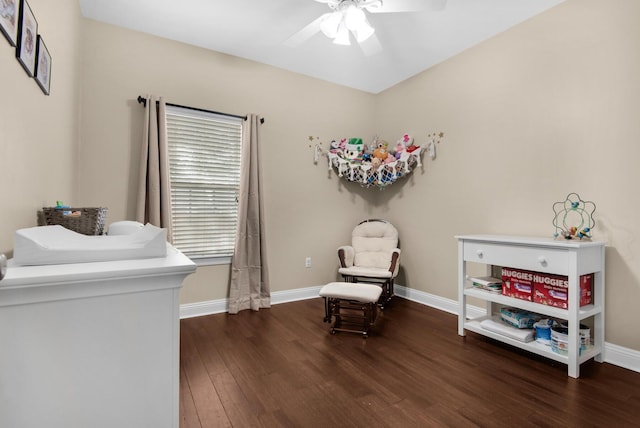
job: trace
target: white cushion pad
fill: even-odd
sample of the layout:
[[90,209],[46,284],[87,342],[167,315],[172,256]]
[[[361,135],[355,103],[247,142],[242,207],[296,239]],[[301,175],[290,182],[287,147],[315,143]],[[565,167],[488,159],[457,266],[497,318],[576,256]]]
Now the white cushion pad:
[[370,221],[362,223],[354,228],[352,235],[352,246],[355,251],[355,258],[353,264],[356,266],[378,269],[388,269],[391,264],[392,253],[398,244],[398,233],[394,226],[387,222],[375,221]]
[[319,293],[321,297],[338,298],[338,299],[353,300],[365,303],[372,303],[377,302],[383,289],[379,286],[370,284],[358,283],[334,282],[323,286]]
[[133,233],[113,236],[88,236],[74,232],[59,225],[45,226],[22,229],[16,231],[14,237],[14,264],[18,266],[97,262],[106,261],[153,258],[166,256],[166,230],[148,224]]
[[131,234],[139,231],[139,229],[143,228],[145,224],[135,221],[117,221],[109,225],[107,235],[111,236]]
[[339,268],[338,272],[343,275],[358,277],[381,278],[391,278],[393,273],[386,269],[381,269],[362,267],[352,266],[354,267],[343,268]]

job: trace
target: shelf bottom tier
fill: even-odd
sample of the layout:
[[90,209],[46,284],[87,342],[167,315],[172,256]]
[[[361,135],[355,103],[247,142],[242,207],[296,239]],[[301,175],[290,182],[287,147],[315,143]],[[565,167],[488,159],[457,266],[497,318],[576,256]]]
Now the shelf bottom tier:
[[[487,330],[481,326],[481,322],[488,317],[483,317],[465,321],[464,327],[465,329],[510,345],[565,364],[569,364],[569,356],[560,354],[552,351],[551,347],[542,343],[536,341],[528,342],[522,342],[500,334]],[[577,360],[580,364],[592,358],[601,353],[601,346],[591,345],[581,352]]]

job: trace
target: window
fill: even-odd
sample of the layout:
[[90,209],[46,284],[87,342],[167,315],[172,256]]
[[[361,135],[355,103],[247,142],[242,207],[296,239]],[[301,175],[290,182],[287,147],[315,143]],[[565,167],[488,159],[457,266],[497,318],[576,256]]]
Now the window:
[[173,244],[185,254],[201,263],[227,261],[233,254],[236,233],[237,215],[237,196],[239,192],[242,127],[242,119],[167,105],[166,113],[170,172],[173,233]]

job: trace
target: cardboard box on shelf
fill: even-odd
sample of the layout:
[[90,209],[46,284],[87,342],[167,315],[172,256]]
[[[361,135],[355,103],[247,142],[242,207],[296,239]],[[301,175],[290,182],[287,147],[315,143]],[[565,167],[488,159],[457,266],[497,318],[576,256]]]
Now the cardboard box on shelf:
[[534,278],[535,272],[527,271],[526,270],[503,267],[502,270],[502,276],[503,294],[512,297],[524,300],[533,301]]
[[[559,275],[540,273],[534,273],[534,291],[533,302],[556,307],[563,309],[568,309],[568,277]],[[593,303],[592,296],[593,274],[586,274],[579,277],[580,299],[580,306],[588,305]]]

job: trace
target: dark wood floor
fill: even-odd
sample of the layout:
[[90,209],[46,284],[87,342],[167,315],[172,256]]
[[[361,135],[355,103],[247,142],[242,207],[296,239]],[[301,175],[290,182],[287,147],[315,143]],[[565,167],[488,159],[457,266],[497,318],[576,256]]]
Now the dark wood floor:
[[457,318],[450,314],[398,298],[385,310],[368,339],[352,333],[328,334],[328,324],[323,323],[323,301],[319,298],[279,305],[257,312],[246,311],[236,315],[221,314],[181,320],[181,358],[180,407],[181,427],[476,427],[625,427],[640,426],[640,374],[608,364],[590,361],[582,365],[580,379],[568,378],[565,365],[526,353],[472,333],[463,338],[457,335]]

